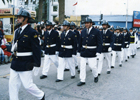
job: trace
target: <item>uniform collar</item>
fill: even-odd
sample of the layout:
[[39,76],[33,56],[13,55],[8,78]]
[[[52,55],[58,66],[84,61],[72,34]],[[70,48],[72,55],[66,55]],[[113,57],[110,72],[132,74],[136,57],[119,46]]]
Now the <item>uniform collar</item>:
[[50,34],[52,30],[52,29],[48,31],[49,33]]
[[21,32],[29,25],[27,24],[23,25],[25,26],[19,27],[22,28]]
[[69,32],[69,30],[67,30],[65,34],[66,37]]
[[89,34],[92,28],[92,25],[88,30]]
[[109,29],[107,29],[102,31],[104,32],[103,33],[105,32],[105,35],[108,30]]

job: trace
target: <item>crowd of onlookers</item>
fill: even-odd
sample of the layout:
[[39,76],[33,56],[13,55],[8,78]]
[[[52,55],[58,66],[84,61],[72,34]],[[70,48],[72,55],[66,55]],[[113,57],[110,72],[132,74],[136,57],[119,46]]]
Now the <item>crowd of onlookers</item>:
[[8,43],[6,38],[5,37],[4,33],[1,27],[0,28],[0,64],[5,64],[10,63],[12,57],[11,48],[11,43],[10,42]]

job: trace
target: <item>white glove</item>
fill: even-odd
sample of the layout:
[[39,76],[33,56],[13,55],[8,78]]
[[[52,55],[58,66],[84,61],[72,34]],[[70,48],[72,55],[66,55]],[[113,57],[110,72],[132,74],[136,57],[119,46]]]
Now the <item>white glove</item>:
[[108,49],[108,52],[111,52],[112,50],[112,48],[110,46]]
[[12,46],[11,51],[13,52],[17,50],[17,42],[13,45]]
[[43,55],[45,53],[44,49],[43,51],[42,49]]
[[59,52],[57,51],[54,53],[57,55],[59,55]]
[[121,48],[121,51],[123,51],[123,48]]
[[77,56],[80,57],[80,53],[78,52],[77,51]]
[[72,57],[75,57],[77,55],[72,55]]
[[126,45],[127,49],[129,46],[130,45]]
[[100,53],[96,53],[97,59],[98,61],[99,59]]
[[40,68],[38,67],[34,67],[33,70],[34,76],[37,76],[39,72]]

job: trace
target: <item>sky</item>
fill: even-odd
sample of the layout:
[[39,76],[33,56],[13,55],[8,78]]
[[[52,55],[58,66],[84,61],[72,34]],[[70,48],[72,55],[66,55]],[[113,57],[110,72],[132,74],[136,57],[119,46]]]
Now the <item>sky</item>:
[[[66,15],[97,15],[101,14],[108,15],[126,15],[127,1],[128,1],[128,15],[132,15],[133,13],[133,11],[140,11],[140,0],[69,0],[65,0],[65,11]],[[2,4],[0,8],[4,8],[5,6]],[[77,2],[78,2],[76,6],[72,6]],[[0,0],[0,5],[2,2],[2,0]],[[17,0],[15,0],[16,3]]]
[[[98,15],[102,13],[102,14],[107,15],[126,15],[127,1],[128,1],[128,14],[131,15],[133,14],[133,11],[140,11],[140,0],[70,0],[66,0],[66,2],[71,2],[69,1],[73,2],[74,5],[74,2],[78,2],[76,6],[75,7],[71,7],[75,10],[75,14],[78,15]],[[67,10],[67,7],[66,8]]]

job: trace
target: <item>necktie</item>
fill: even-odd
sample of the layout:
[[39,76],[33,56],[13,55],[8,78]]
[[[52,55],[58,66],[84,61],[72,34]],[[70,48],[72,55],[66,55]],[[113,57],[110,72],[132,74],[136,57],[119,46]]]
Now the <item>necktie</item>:
[[105,35],[105,30],[103,32]]
[[19,37],[22,29],[23,28],[19,28],[18,31],[17,37]]
[[87,34],[89,34],[89,29],[87,29]]

